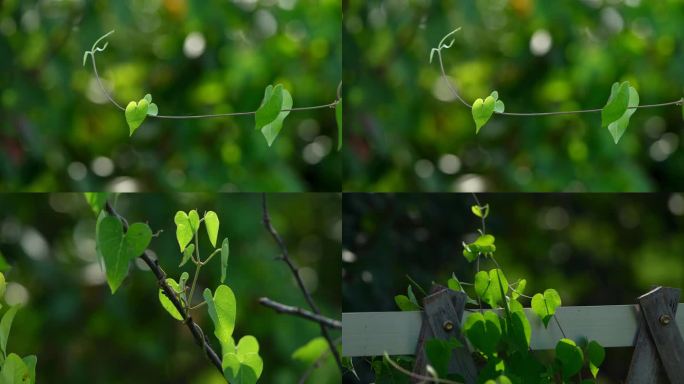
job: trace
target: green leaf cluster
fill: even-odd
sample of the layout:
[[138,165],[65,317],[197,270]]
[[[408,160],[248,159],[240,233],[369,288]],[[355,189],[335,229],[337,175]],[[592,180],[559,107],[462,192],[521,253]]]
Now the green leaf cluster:
[[[193,294],[201,268],[209,262],[215,255],[220,254],[221,264],[221,271],[220,284],[213,293],[210,288],[205,288],[203,295],[208,314],[214,325],[214,334],[221,346],[222,352],[222,367],[224,375],[231,384],[255,384],[263,371],[263,362],[259,354],[259,345],[257,339],[252,336],[243,336],[236,344],[233,334],[235,327],[237,308],[237,301],[234,293],[228,285],[222,284],[226,281],[229,256],[229,241],[226,236],[218,248],[217,244],[220,225],[219,216],[213,211],[207,211],[201,219],[195,209],[188,212],[178,211],[173,218],[176,225],[176,238],[181,254],[181,266],[185,265],[188,261],[192,261],[196,266],[195,275],[190,287],[190,293],[186,294],[188,280],[189,276],[188,272],[183,272],[178,283],[171,279],[167,279],[169,286],[173,289],[186,312],[196,308],[191,305]],[[199,250],[198,233],[203,222],[209,242],[216,249],[203,260]],[[158,295],[161,303],[171,316],[178,320],[184,320],[182,316],[161,289]]]
[[[558,341],[553,362],[541,360],[529,350],[532,337],[531,316],[537,316],[546,328],[562,303],[559,292],[551,288],[530,297],[524,294],[528,284],[528,279],[520,278],[512,285],[494,258],[496,249],[494,236],[484,234],[484,220],[490,215],[490,206],[471,206],[471,212],[483,222],[479,237],[472,244],[463,244],[465,257],[470,263],[485,253],[497,268],[477,271],[472,284],[460,281],[454,273],[447,283],[449,289],[466,293],[468,305],[476,305],[480,309],[467,311],[462,327],[463,334],[478,356],[477,360],[484,362],[479,370],[477,383],[530,383],[537,384],[575,382],[585,366],[595,379],[605,356],[604,348],[594,340],[579,347],[573,340],[563,339]],[[459,344],[451,344],[441,340],[431,340],[425,345],[429,364],[426,371],[434,377],[448,378],[448,366],[454,349],[464,347]],[[405,295],[397,295],[394,300],[402,310],[421,310],[410,284]],[[526,309],[520,301],[530,299],[531,308]],[[486,305],[492,309],[483,309],[482,304]]]
[[[181,255],[180,267],[191,261],[195,266],[194,277],[189,285],[190,273],[183,271],[178,281],[170,277],[165,280],[181,307],[181,312],[163,289],[159,289],[158,297],[161,305],[175,320],[182,321],[193,310],[205,305],[209,316],[214,324],[214,334],[222,347],[222,367],[224,375],[231,384],[255,384],[263,372],[263,362],[259,354],[259,345],[257,339],[252,336],[244,336],[236,343],[233,337],[237,310],[237,303],[234,293],[228,285],[222,284],[226,281],[229,256],[229,241],[226,237],[217,248],[220,223],[218,215],[213,211],[207,211],[201,219],[196,209],[188,212],[180,211],[175,213],[176,239]],[[143,253],[149,244],[153,233],[145,223],[132,223],[125,232],[121,220],[117,217],[100,212],[96,230],[96,246],[103,260],[109,285],[113,293],[119,288],[128,271],[129,262]],[[201,268],[219,253],[221,261],[221,272],[220,283],[213,293],[208,287],[203,292],[204,303],[192,306],[193,295]],[[203,260],[200,252],[198,236],[203,222],[209,242],[216,249]]]

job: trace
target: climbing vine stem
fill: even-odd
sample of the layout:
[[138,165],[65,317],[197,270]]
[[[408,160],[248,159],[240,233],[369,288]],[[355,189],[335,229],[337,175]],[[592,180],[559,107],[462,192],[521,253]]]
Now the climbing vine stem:
[[[457,28],[449,33],[441,40],[436,48],[432,48],[430,55],[430,63],[436,55],[440,70],[442,79],[455,99],[466,107],[471,109],[476,126],[476,133],[479,133],[480,128],[485,125],[492,115],[529,117],[598,113],[602,114],[602,127],[607,128],[617,145],[627,128],[629,120],[636,110],[641,109],[658,108],[678,105],[683,107],[683,118],[684,116],[684,97],[673,101],[660,103],[640,105],[639,95],[634,87],[630,86],[628,82],[614,83],[612,87],[609,99],[603,108],[598,108],[564,111],[534,112],[506,112],[503,101],[499,100],[498,92],[494,91],[491,95],[483,99],[479,98],[472,104],[468,103],[461,95],[456,87],[447,74],[444,65],[442,50],[450,48],[455,42],[454,36],[461,28]],[[447,39],[452,39],[447,43]]]
[[[270,93],[271,89],[279,88],[268,86],[262,105],[259,109],[252,111],[211,114],[192,114],[170,115],[158,114],[158,109],[151,101],[151,95],[145,95],[149,103],[142,105],[133,101],[126,107],[116,101],[112,95],[104,86],[98,71],[95,55],[99,52],[103,52],[108,46],[108,42],[104,42],[101,48],[97,46],[116,31],[112,30],[101,37],[94,43],[90,50],[85,52],[83,58],[83,66],[90,59],[96,80],[101,90],[109,101],[120,110],[125,112],[131,136],[146,117],[162,119],[202,119],[244,116],[255,116],[257,120],[257,128],[262,130],[270,146],[280,130],[283,121],[289,112],[294,112],[324,109],[335,109],[341,102],[341,81],[338,86],[336,99],[329,103],[320,105],[300,107],[292,107],[292,98],[286,90]],[[263,107],[271,102],[271,97],[280,98],[276,109],[270,108],[267,118],[260,123],[260,118],[259,114]],[[341,147],[341,121],[338,121],[339,140],[338,151]],[[275,93],[283,96],[274,96]]]

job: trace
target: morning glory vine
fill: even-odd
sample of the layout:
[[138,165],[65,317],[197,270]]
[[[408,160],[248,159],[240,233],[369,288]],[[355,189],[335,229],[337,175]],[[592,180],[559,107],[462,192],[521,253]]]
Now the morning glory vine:
[[269,147],[271,146],[281,131],[285,118],[292,112],[331,108],[335,110],[335,114],[338,131],[338,142],[337,149],[340,150],[342,145],[342,110],[341,81],[337,89],[336,99],[327,104],[303,107],[293,107],[293,98],[289,92],[282,84],[268,85],[265,90],[263,99],[259,107],[254,111],[214,114],[192,115],[160,115],[158,106],[152,102],[152,97],[149,93],[139,100],[130,101],[125,107],[116,101],[103,85],[97,69],[95,54],[106,50],[109,43],[105,41],[101,48],[99,44],[116,31],[112,30],[96,40],[90,50],[84,52],[83,61],[84,67],[90,57],[95,76],[99,86],[109,101],[124,113],[129,129],[129,136],[132,136],[147,118],[170,119],[202,119],[252,115],[255,116],[255,130],[260,130],[264,136]]
[[601,113],[602,128],[607,128],[615,143],[617,144],[627,129],[631,116],[639,109],[654,108],[678,105],[682,107],[682,116],[684,120],[684,97],[674,101],[662,103],[640,105],[639,93],[626,81],[620,83],[616,82],[612,85],[610,94],[605,106],[601,108],[567,111],[535,112],[506,112],[504,102],[498,99],[498,92],[494,91],[491,95],[483,99],[478,97],[473,104],[468,103],[460,94],[447,75],[443,63],[442,50],[451,48],[455,41],[454,35],[462,29],[460,27],[445,35],[436,47],[431,49],[430,56],[430,64],[436,54],[442,77],[453,96],[462,104],[471,110],[476,127],[476,135],[495,113],[502,116],[525,116],[530,117],[590,113]]

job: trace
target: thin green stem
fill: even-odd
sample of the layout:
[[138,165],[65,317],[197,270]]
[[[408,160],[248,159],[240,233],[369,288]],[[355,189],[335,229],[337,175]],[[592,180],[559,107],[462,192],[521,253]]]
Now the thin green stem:
[[428,296],[424,289],[407,274],[405,275],[411,284],[413,284],[424,296]]
[[195,272],[193,279],[193,280],[188,298],[188,305],[191,305],[193,297],[194,292],[199,275],[199,273],[203,264],[202,263],[199,252],[199,248],[198,239],[196,235],[195,236],[195,248],[197,260]]
[[203,266],[206,265],[213,257],[215,255],[219,253],[220,253],[221,249],[220,248],[215,250],[214,250],[207,259],[199,263]]
[[194,306],[189,308],[189,310],[193,310],[201,307],[207,304],[207,302],[206,301],[202,301],[202,302]]
[[[108,43],[105,43],[101,49],[95,46],[105,38],[112,34],[115,31],[110,31],[110,32],[98,39],[95,43],[90,51],[86,51],[84,55],[84,65],[89,56],[91,60],[94,73],[99,86],[109,101],[119,109],[125,112],[125,109],[122,105],[115,101],[111,94],[106,90],[102,83],[97,69],[95,55],[98,52],[102,52],[107,47]],[[216,114],[192,115],[146,115],[150,118],[167,119],[193,119],[214,118],[240,116],[252,115],[256,115],[256,111],[249,111],[247,112],[239,112]],[[333,102],[321,105],[298,107],[286,109],[283,109],[279,112],[291,112],[312,110],[330,108],[334,108],[341,100],[338,86],[338,96]]]

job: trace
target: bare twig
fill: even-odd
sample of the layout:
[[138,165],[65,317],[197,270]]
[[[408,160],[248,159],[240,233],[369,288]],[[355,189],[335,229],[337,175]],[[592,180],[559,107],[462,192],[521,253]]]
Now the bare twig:
[[301,308],[287,305],[274,301],[266,297],[259,298],[259,303],[262,305],[273,309],[277,312],[283,314],[288,314],[304,318],[305,319],[313,321],[330,328],[338,329],[342,329],[342,325],[340,321],[317,314],[311,312]]
[[[174,291],[166,282],[166,275],[159,266],[158,262],[147,249],[143,254],[139,256],[151,270],[154,274],[161,289],[184,319],[184,323],[190,331],[197,344],[205,351],[207,357],[210,361],[219,371],[223,376],[223,371],[221,359],[213,349],[204,336],[202,329],[193,320],[189,312],[184,307],[178,299]],[[124,231],[128,230],[128,221],[116,211],[108,200],[105,209],[111,215],[119,219],[123,223]]]
[[[266,202],[266,195],[262,194],[263,219],[262,217],[263,223],[266,229],[271,235],[280,248],[282,254],[281,257],[282,261],[286,263],[295,279],[311,310],[317,315],[321,314],[319,309],[312,297],[310,293],[306,288],[300,275],[297,267],[289,256],[289,253],[284,241],[272,225]],[[341,372],[343,372],[343,367],[339,353],[328,331],[327,327],[320,323],[319,324],[321,333],[328,343],[330,349]]]

